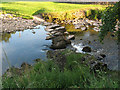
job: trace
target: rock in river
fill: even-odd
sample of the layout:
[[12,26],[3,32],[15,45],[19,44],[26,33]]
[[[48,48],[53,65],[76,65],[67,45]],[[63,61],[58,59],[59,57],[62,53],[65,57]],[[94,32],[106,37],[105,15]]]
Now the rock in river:
[[57,36],[56,38],[55,36],[52,40],[52,44],[50,48],[55,49],[62,49],[66,48],[67,44],[70,44],[71,43],[70,40],[67,39],[63,36]]
[[65,27],[58,27],[54,30],[62,33],[64,33],[66,31]]
[[87,30],[87,27],[81,27],[81,29],[82,31]]
[[52,36],[48,36],[47,35],[46,40],[50,40],[54,37]]
[[64,41],[60,41],[54,44],[52,44],[50,48],[55,49],[62,49],[66,48],[66,42]]
[[73,35],[68,35],[67,39],[70,40],[74,40],[75,38],[75,36]]
[[50,32],[54,31],[54,29],[52,29],[46,28],[45,31]]
[[82,51],[85,52],[91,52],[91,48],[87,46],[83,48]]
[[61,26],[57,24],[53,24],[55,25],[47,26],[46,29],[54,29],[58,27],[59,27]]

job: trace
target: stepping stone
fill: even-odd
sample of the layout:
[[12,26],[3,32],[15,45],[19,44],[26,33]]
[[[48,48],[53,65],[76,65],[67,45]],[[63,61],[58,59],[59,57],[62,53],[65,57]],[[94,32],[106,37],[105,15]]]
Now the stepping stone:
[[54,29],[50,29],[46,28],[45,31],[50,32],[54,31]]
[[54,30],[60,32],[65,32],[66,31],[65,27],[59,27]]
[[81,27],[82,32],[83,31],[87,30],[87,27]]
[[54,29],[58,27],[59,27],[61,26],[57,24],[53,24],[55,25],[47,26],[47,29]]
[[75,36],[73,35],[68,35],[67,39],[70,40],[74,40],[75,38]]

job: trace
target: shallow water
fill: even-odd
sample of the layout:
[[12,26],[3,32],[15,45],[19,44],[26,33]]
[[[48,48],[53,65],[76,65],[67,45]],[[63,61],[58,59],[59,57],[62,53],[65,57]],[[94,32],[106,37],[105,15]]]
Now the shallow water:
[[47,47],[51,45],[51,41],[49,40],[45,40],[46,36],[46,31],[44,30],[45,26],[40,25],[36,27],[40,29],[26,30],[13,33],[10,34],[6,33],[2,35],[3,37],[1,42],[0,40],[0,45],[2,42],[2,48],[3,48],[2,53],[2,57],[3,65],[2,63],[3,72],[10,66],[20,67],[20,65],[24,62],[31,64],[33,64],[35,59],[39,58],[43,60],[46,60],[46,51],[50,49]]
[[108,66],[109,69],[114,70],[118,70],[118,60],[119,62],[118,56],[119,52],[118,54],[118,48],[117,41],[116,37],[112,37],[110,32],[105,38],[104,37],[103,43],[100,43],[98,35],[99,35],[99,33],[93,30],[87,30],[89,31],[79,32],[75,33],[75,40],[72,41],[72,45],[75,49],[76,47],[76,52],[79,53],[84,53],[82,50],[83,47],[87,46],[91,47],[92,51],[92,52],[88,54],[91,54],[97,57],[99,54],[105,54],[106,56],[106,58],[102,60],[108,65]]

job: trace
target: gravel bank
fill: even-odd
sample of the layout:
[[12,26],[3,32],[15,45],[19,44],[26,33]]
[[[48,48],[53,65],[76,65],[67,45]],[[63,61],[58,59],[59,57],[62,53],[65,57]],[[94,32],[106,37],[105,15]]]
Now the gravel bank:
[[20,31],[27,29],[32,29],[36,26],[42,23],[43,22],[45,21],[41,19],[37,19],[37,17],[36,17],[33,19],[28,19],[30,20],[24,19],[23,19],[20,17],[13,17],[13,15],[11,14],[1,14],[0,19],[1,23],[0,28],[0,33],[6,32],[11,33],[9,32]]

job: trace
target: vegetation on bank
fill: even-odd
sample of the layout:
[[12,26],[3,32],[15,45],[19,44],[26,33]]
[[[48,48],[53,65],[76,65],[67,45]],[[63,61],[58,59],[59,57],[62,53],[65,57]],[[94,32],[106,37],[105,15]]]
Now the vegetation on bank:
[[[59,18],[60,20],[75,18],[75,17],[74,13],[76,12],[88,10],[86,12],[87,14],[85,15],[90,15],[90,14],[92,15],[95,11],[95,13],[99,13],[98,9],[99,10],[101,10],[105,8],[107,6],[103,5],[96,5],[86,4],[88,5],[82,4],[70,4],[66,3],[50,2],[2,2],[4,3],[0,4],[1,8],[2,8],[3,12],[10,13],[16,14],[14,15],[18,17],[20,16],[24,18],[28,18],[26,19],[32,18],[33,15],[42,14],[42,16],[46,19],[55,18]],[[88,11],[91,10],[93,11]]]
[[[64,67],[64,70],[60,68],[58,64],[54,63],[56,62],[52,60],[44,61],[41,60],[35,64],[32,68],[33,69],[28,69],[28,68],[20,75],[15,72],[14,73],[11,77],[3,77],[3,87],[6,88],[117,88],[119,87],[118,82],[118,78],[117,73],[112,77],[110,73],[109,75],[109,72],[102,71],[100,70],[96,70],[96,72],[91,71],[91,69],[85,64],[83,64],[82,58],[86,55],[84,54],[76,54],[72,52],[69,51],[69,55],[66,56],[66,63]],[[67,52],[65,52],[61,54],[63,54],[63,55]]]
[[[78,54],[67,52],[67,54],[70,53],[70,54],[66,56],[66,63],[63,70],[53,61],[51,60],[46,61],[42,61],[42,60],[38,62],[30,69],[28,69],[28,66],[19,76],[17,72],[13,70],[12,72],[13,72],[12,76],[8,77],[8,75],[5,75],[3,78],[3,87],[6,88],[118,88],[119,86],[119,80],[117,74],[118,73],[113,73],[107,70],[108,71],[96,70],[95,72],[89,68],[91,67],[85,64],[89,62],[87,62],[83,64],[84,61],[82,60],[85,55],[86,54]],[[8,13],[12,12],[13,13],[16,15],[20,15],[20,16],[24,13],[23,17],[24,16],[26,16],[30,17],[33,15],[39,14],[39,12],[41,13],[50,13],[55,12],[62,15],[64,16],[63,12],[65,12],[66,17],[70,14],[66,14],[66,12],[72,13],[69,10],[71,9],[76,11],[78,8],[78,7],[82,9],[83,7],[78,5],[74,8],[68,4],[67,4],[68,6],[61,5],[61,3],[56,3],[55,4],[59,4],[56,6],[54,4],[53,2],[47,2],[53,4],[54,7],[56,7],[55,10],[55,11],[54,10],[52,6],[51,7],[46,4],[43,2],[36,3],[34,7],[34,3],[28,2],[29,3],[17,2],[12,2],[10,3],[4,3],[2,4],[3,10]],[[90,16],[89,13],[94,12],[96,12],[96,10],[87,11],[87,14],[85,14],[89,17]],[[37,10],[34,8],[38,8],[37,5],[42,5],[39,7],[43,7]],[[17,3],[18,5],[15,6],[13,5]],[[67,8],[64,9],[64,7],[69,7],[69,9]],[[95,14],[93,15],[96,17],[97,17]],[[42,4],[39,3],[44,3],[44,5]],[[59,5],[60,4],[61,6],[59,7],[58,7]],[[92,60],[93,58],[89,59]],[[63,8],[61,9],[60,7],[61,7]],[[45,17],[45,18],[49,19],[46,17]],[[26,6],[28,7],[23,7]],[[12,9],[14,8],[15,10]],[[37,12],[32,12],[35,11]],[[60,9],[56,9],[58,8]],[[58,10],[58,12],[56,11]],[[42,14],[44,15],[46,14]],[[64,52],[63,54],[65,54]],[[46,5],[48,6],[45,6]],[[30,7],[31,6],[33,7]],[[48,8],[45,8],[46,7]],[[41,9],[43,10],[40,10]]]
[[[100,33],[101,31],[100,36],[101,42],[108,33],[109,32],[116,32],[117,31],[118,40],[120,43],[120,1],[115,4],[115,5],[111,7],[111,6],[106,8],[104,11],[103,15],[102,16],[102,24],[103,24],[100,28],[101,30]],[[116,28],[119,30],[114,29]]]

